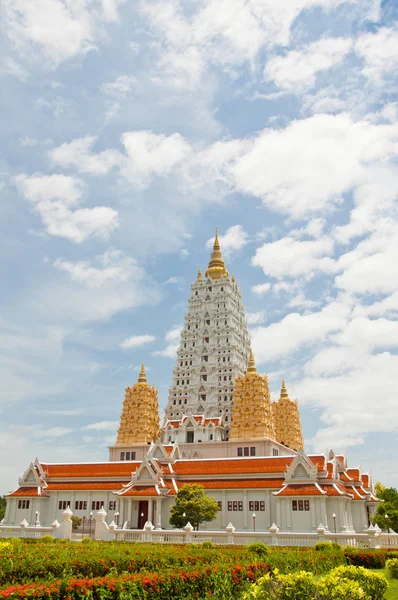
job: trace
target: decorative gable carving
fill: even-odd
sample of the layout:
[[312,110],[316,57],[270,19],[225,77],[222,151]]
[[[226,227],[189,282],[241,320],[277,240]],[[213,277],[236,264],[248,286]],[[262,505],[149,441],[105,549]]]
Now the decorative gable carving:
[[42,469],[39,471],[38,467],[36,463],[37,459],[30,464],[30,465],[19,479],[18,482],[20,486],[28,486],[26,485],[33,486],[31,485],[38,486],[42,486],[43,482],[40,476],[40,471],[42,474]]
[[287,470],[285,476],[286,481],[290,480],[299,479],[311,479],[313,480],[317,478],[317,468],[311,461],[304,451],[300,450],[295,457],[290,466]]

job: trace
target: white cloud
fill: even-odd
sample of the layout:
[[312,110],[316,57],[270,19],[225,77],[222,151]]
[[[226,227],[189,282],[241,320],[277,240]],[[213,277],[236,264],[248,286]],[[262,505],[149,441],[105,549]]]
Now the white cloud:
[[37,428],[33,433],[34,437],[41,438],[58,438],[59,436],[63,436],[72,433],[74,429],[58,426],[54,427],[51,427],[47,429]]
[[264,75],[267,80],[271,80],[280,88],[297,92],[314,86],[317,73],[327,70],[341,62],[349,52],[352,46],[352,39],[338,38],[324,38],[310,44],[301,50],[293,50],[289,52],[284,56],[277,56],[269,60],[265,66]]
[[95,423],[89,424],[81,428],[83,430],[106,431],[112,431],[117,429],[119,425],[119,421],[101,421]]
[[3,13],[3,24],[6,32],[13,45],[24,58],[43,57],[48,66],[54,66],[77,55],[84,55],[96,47],[96,39],[100,33],[102,21],[115,21],[118,17],[117,5],[124,0],[80,0],[73,2],[66,0],[4,0],[2,5]]
[[251,287],[252,291],[252,292],[259,296],[263,296],[265,294],[270,290],[271,286],[271,284],[269,283],[266,283],[262,284],[257,284]]
[[168,136],[161,134],[157,135],[150,131],[131,131],[123,134],[121,139],[127,154],[127,161],[122,171],[125,178],[138,187],[146,187],[154,176],[163,176],[168,174],[178,165],[187,158],[191,151],[191,147],[183,138],[180,134],[175,133]]
[[119,312],[145,305],[158,303],[160,297],[160,293],[145,271],[139,267],[134,259],[117,250],[111,249],[91,261],[72,261],[60,258],[55,261],[54,266],[57,270],[68,275],[71,281],[58,281],[56,287],[52,286],[44,287],[36,301],[41,305],[37,308],[46,312],[51,305],[51,318],[63,319],[68,323],[79,323],[107,319]]
[[310,279],[316,271],[329,272],[336,271],[335,262],[330,256],[333,252],[333,241],[326,236],[314,241],[302,241],[287,237],[281,239],[274,242],[267,243],[256,250],[256,254],[252,259],[252,265],[262,267],[265,275],[279,279],[286,277],[296,278],[301,276]]
[[249,326],[257,325],[265,322],[266,320],[265,314],[265,310],[259,310],[261,311],[250,313],[251,312],[246,313],[247,318],[247,322]]
[[54,163],[64,167],[76,167],[82,172],[90,173],[98,175],[106,175],[115,165],[120,165],[123,159],[122,155],[116,150],[108,150],[95,154],[92,151],[92,147],[97,139],[97,136],[88,136],[76,139],[69,143],[65,143],[49,152],[50,157]]
[[272,361],[288,355],[304,346],[312,345],[318,342],[326,340],[331,333],[341,330],[346,325],[351,309],[343,303],[335,301],[329,304],[320,311],[302,315],[298,313],[290,313],[279,322],[274,323],[266,327],[259,327],[252,330],[251,335],[253,348],[258,362]]
[[84,54],[94,48],[94,25],[92,16],[87,9],[87,4],[84,0],[77,2],[69,2],[62,0],[4,0],[3,5],[4,24],[9,38],[20,53],[27,55],[30,49],[39,48],[48,60],[56,64],[77,54]]
[[374,83],[380,84],[385,76],[392,75],[396,75],[398,68],[398,30],[386,27],[382,27],[375,33],[368,33],[359,37],[355,45],[355,50],[359,56],[363,57],[365,64],[362,73]]
[[396,222],[388,219],[379,221],[374,223],[374,233],[363,240],[351,251],[341,256],[338,262],[338,266],[342,270],[342,274],[336,277],[335,283],[336,287],[355,294],[385,294],[394,293],[398,287],[398,266],[396,258],[398,254],[398,232]]
[[152,353],[154,356],[158,356],[170,358],[175,358],[179,345],[181,333],[183,327],[182,325],[178,325],[169,330],[165,335],[165,341],[168,343],[164,349],[159,351],[156,351]]
[[80,243],[92,236],[107,238],[112,231],[119,226],[118,214],[114,209],[107,207],[79,208],[73,209],[78,203],[82,195],[82,186],[79,179],[62,175],[48,175],[36,174],[31,176],[23,175],[16,176],[16,185],[25,198],[32,202],[36,211],[39,215],[49,235],[67,238],[72,242]]
[[127,97],[131,96],[133,92],[137,89],[137,80],[134,76],[130,75],[120,75],[112,82],[107,82],[102,84],[101,88],[103,93],[109,97],[118,99]]
[[[219,235],[219,239],[220,245],[222,251],[226,256],[230,256],[234,252],[241,250],[248,242],[248,235],[243,229],[242,225],[236,225],[229,228],[224,235]],[[208,240],[205,246],[210,249],[213,248],[214,242],[214,236]]]
[[[252,67],[261,50],[272,45],[289,45],[290,27],[301,11],[317,6],[327,11],[344,0],[294,0],[288,3],[269,0],[236,0],[232,3],[228,0],[201,0],[195,4],[196,11],[191,8],[189,16],[185,16],[182,3],[175,0],[165,0],[161,2],[144,2],[143,7],[151,32],[159,46],[159,59],[155,80],[163,83],[167,82],[174,87],[198,86],[202,81],[205,70],[211,65],[228,70],[233,76],[235,67],[248,63]],[[369,7],[363,6],[365,14]]]
[[[238,191],[261,198],[266,206],[295,218],[304,216],[320,210],[329,211],[342,200],[342,195],[365,181],[370,163],[383,163],[386,169],[388,160],[397,152],[398,125],[380,126],[364,121],[354,121],[347,113],[338,115],[316,115],[309,118],[291,122],[285,129],[277,130],[266,129],[253,138],[251,149],[241,154],[240,158],[230,167],[230,173]],[[333,176],[329,173],[333,164]]]
[[119,346],[124,349],[128,349],[140,347],[145,344],[154,342],[156,339],[156,337],[152,335],[139,335],[135,336],[131,336],[125,339]]

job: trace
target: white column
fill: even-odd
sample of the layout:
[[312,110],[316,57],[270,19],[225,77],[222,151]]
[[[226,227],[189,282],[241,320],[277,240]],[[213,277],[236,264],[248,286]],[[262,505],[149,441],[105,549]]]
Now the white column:
[[244,529],[247,530],[248,528],[248,507],[247,490],[243,490],[243,513]]
[[149,498],[148,501],[148,521],[152,523],[153,519],[153,498]]
[[[58,510],[59,494],[58,490],[55,494],[54,511],[53,522],[56,518],[57,520]],[[59,521],[61,520],[59,519],[58,519]]]
[[315,498],[311,499],[309,499],[310,512],[311,520],[311,527],[312,531],[316,531],[317,526],[316,519],[316,515]]
[[156,501],[156,527],[155,527],[157,530],[162,529],[162,516],[161,512],[162,508],[162,498],[157,498]]
[[338,507],[340,526],[340,531],[346,531],[347,529],[346,525],[345,524],[345,518],[344,501],[343,499],[339,499],[338,503]]
[[321,499],[321,521],[324,527],[328,530],[328,523],[326,505],[326,498],[324,497],[322,498]]
[[266,519],[266,526],[267,528],[271,527],[272,523],[271,510],[271,493],[272,492],[268,491],[266,493],[266,499],[265,497],[266,505],[267,516]]
[[281,524],[281,500],[278,498],[276,498],[276,524],[279,529],[282,529]]
[[286,530],[291,532],[292,528],[291,517],[291,499],[289,498],[285,498],[284,501],[285,506],[286,522]]
[[227,498],[226,491],[222,489],[222,502],[221,521],[221,529],[225,529],[227,521]]

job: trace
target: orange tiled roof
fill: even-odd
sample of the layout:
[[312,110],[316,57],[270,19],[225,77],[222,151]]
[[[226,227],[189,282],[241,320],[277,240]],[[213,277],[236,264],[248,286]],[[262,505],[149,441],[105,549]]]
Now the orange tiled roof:
[[46,495],[44,491],[40,488],[37,486],[33,487],[22,487],[7,495],[7,496],[12,497],[42,497],[40,496],[46,497]]
[[349,477],[355,481],[360,481],[360,470],[357,468],[353,468],[351,469],[347,469],[346,471]]
[[294,457],[288,457],[252,458],[242,459],[244,458],[231,459],[207,460],[206,459],[182,460],[176,461],[173,465],[173,471],[179,475],[227,474],[262,473],[283,473],[291,463]]
[[[276,489],[282,487],[284,480],[282,479],[255,479],[243,480],[239,479],[227,480],[200,480],[200,484],[206,489],[245,489],[249,488],[254,489]],[[186,483],[191,483],[193,482],[176,481],[178,488],[182,487]]]
[[123,486],[130,482],[127,480],[123,482],[95,482],[97,481],[89,482],[82,482],[60,483],[56,482],[47,484],[46,491],[60,491],[77,490],[75,491],[84,490],[120,490]]
[[155,486],[136,486],[138,487],[133,487],[124,493],[123,492],[123,497],[138,496],[158,496],[158,493]]
[[367,474],[362,474],[362,482],[363,486],[365,489],[369,487],[369,475]]
[[318,487],[313,484],[292,484],[289,485],[281,491],[276,494],[279,496],[322,496],[322,492],[320,491]]
[[352,479],[345,471],[340,473],[340,479],[345,482],[352,482]]
[[328,496],[334,496],[339,497],[343,495],[349,495],[349,493],[345,487],[341,485],[336,484],[332,484],[328,485],[320,484],[320,487],[326,492]]
[[69,478],[71,479],[89,477],[123,477],[130,478],[132,473],[136,471],[141,461],[131,462],[128,461],[124,462],[92,463],[57,464],[52,464],[40,463],[48,478]]

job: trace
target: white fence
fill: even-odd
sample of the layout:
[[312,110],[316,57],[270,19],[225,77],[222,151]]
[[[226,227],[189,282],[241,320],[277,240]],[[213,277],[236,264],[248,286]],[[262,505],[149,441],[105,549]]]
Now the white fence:
[[[184,544],[188,543],[199,544],[208,541],[215,545],[245,545],[255,542],[261,542],[271,546],[282,546],[310,547],[319,542],[325,541],[336,542],[343,546],[352,546],[360,548],[398,548],[398,534],[392,531],[384,534],[378,527],[371,526],[363,533],[348,532],[344,533],[334,533],[327,531],[321,523],[315,531],[310,533],[300,532],[283,532],[274,524],[266,532],[248,532],[236,531],[234,526],[230,523],[224,531],[194,531],[189,522],[183,530],[158,530],[148,521],[142,530],[119,529],[113,521],[109,526],[105,520],[107,514],[103,508],[97,513],[95,527],[95,539],[134,542],[150,542],[162,544]],[[69,507],[64,512],[61,524],[56,521],[49,527],[44,527],[37,521],[31,527],[25,520],[18,526],[0,525],[0,538],[39,538],[50,535],[59,538],[72,539],[72,513]]]

